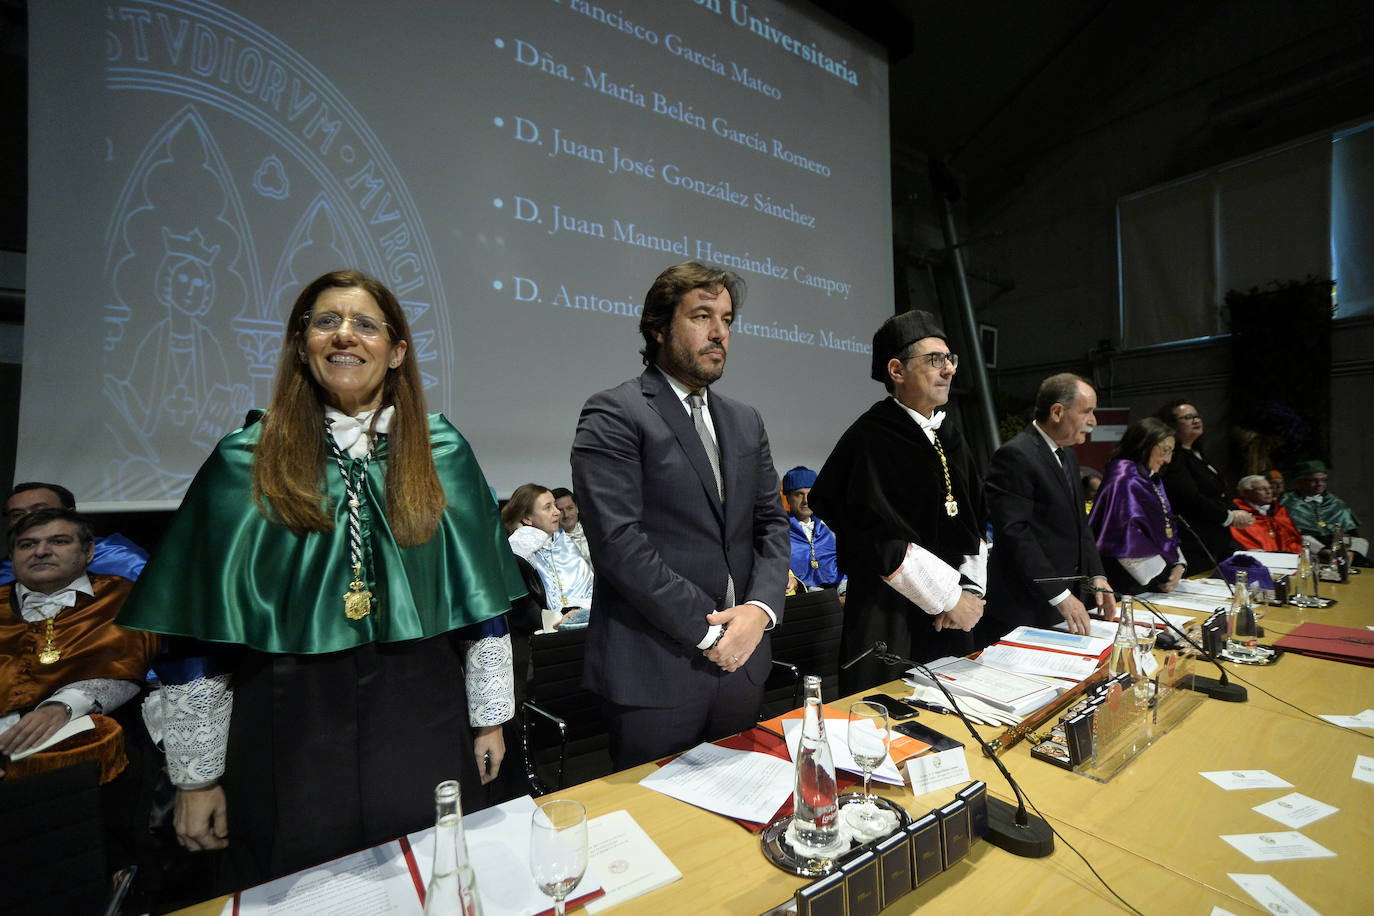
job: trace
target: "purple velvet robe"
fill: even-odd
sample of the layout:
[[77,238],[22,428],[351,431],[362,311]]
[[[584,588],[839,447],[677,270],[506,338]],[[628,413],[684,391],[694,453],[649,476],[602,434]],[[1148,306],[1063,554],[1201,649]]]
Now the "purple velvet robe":
[[1116,558],[1142,558],[1162,556],[1167,567],[1180,562],[1178,523],[1170,523],[1171,535],[1166,535],[1166,513],[1173,514],[1162,484],[1146,475],[1140,465],[1130,459],[1118,459],[1109,464],[1100,489],[1095,499],[1089,521],[1101,556]]

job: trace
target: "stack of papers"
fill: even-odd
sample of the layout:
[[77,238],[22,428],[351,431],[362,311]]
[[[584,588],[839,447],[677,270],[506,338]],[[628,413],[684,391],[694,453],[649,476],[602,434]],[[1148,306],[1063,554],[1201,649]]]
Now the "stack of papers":
[[978,658],[978,662],[1007,672],[1065,679],[1080,683],[1091,675],[1100,664],[1095,658],[1073,654],[1042,650],[999,643],[985,649]]
[[[968,696],[1018,717],[1023,717],[1051,702],[1062,693],[1062,689],[1040,680],[981,664],[974,660],[961,658],[932,662],[926,666],[954,696]],[[919,669],[910,669],[906,678],[918,685],[933,686],[931,679]],[[1070,637],[1076,640],[1092,639],[1090,637]]]
[[1112,638],[1104,638],[1092,635],[1077,635],[1058,630],[1020,626],[1003,637],[999,642],[1025,647],[1069,653],[1081,656],[1102,659],[1111,650]]

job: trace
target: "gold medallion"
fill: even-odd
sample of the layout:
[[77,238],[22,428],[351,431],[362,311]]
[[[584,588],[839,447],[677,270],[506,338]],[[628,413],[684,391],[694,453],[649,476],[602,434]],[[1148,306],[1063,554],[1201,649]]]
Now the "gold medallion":
[[46,665],[55,663],[60,660],[61,655],[59,650],[54,646],[50,644],[40,651],[38,658],[40,663]]
[[948,516],[952,518],[956,517],[958,513],[958,504],[952,496],[948,496],[945,502],[945,510]]
[[349,584],[350,591],[344,595],[344,611],[347,618],[351,620],[358,620],[370,614],[370,607],[373,596],[361,577],[361,564],[355,564],[354,570],[355,580]]
[[818,561],[814,558],[811,558],[810,564],[812,569],[818,569],[819,567]]

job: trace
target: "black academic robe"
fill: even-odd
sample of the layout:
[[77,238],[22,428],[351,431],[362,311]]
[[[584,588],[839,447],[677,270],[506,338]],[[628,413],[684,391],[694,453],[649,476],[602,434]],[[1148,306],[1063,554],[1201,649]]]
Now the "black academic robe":
[[[893,398],[887,398],[874,405],[845,432],[822,467],[808,501],[836,534],[841,571],[849,576],[840,657],[845,662],[878,640],[886,642],[890,651],[923,663],[945,655],[963,655],[973,650],[970,634],[954,629],[934,631],[933,616],[907,599],[882,580],[901,566],[909,542],[919,545],[956,570],[965,556],[978,553],[988,517],[976,465],[955,424],[947,419],[937,432],[949,466],[950,481],[959,511],[952,519],[945,510],[946,487],[939,457],[923,431]],[[901,672],[867,659],[841,673],[841,692],[846,694],[899,677]]]
[[1204,573],[1235,551],[1236,547],[1225,524],[1231,505],[1226,481],[1200,450],[1201,439],[1191,449],[1177,448],[1170,463],[1159,474],[1175,514],[1187,523],[1181,526],[1180,541],[1189,574]]

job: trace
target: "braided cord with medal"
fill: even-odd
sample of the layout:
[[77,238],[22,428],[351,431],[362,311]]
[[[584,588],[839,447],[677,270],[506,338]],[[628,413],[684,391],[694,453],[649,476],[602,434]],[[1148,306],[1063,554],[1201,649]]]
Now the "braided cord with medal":
[[372,456],[372,447],[361,460],[347,462],[326,423],[326,435],[345,487],[349,512],[349,546],[353,575],[348,591],[343,595],[345,616],[351,620],[360,620],[370,613],[373,596],[363,577],[363,564],[364,560],[362,523],[360,513],[363,482]]
[[946,492],[944,507],[946,514],[953,519],[958,513],[958,505],[952,491],[952,485],[946,457],[936,431],[932,428],[930,431],[931,439],[940,460]]

